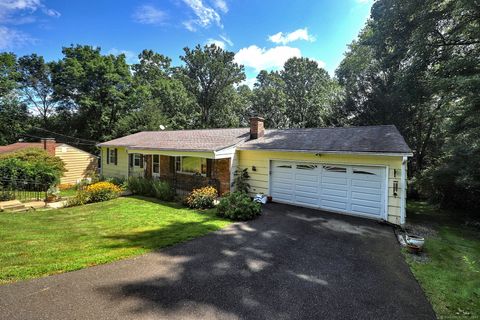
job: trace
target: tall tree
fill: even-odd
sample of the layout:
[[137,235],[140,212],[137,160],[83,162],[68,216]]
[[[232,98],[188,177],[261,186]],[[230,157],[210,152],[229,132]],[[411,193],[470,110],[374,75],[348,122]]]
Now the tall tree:
[[280,74],[285,84],[286,104],[286,109],[291,127],[314,127],[330,125],[331,123],[332,108],[331,104],[332,100],[331,91],[332,81],[326,71],[318,66],[318,62],[305,58],[291,58],[285,63],[284,68]]
[[209,127],[216,126],[217,121],[222,119],[213,117],[213,114],[217,114],[226,106],[221,103],[222,95],[234,85],[238,84],[245,79],[244,67],[234,62],[234,53],[226,51],[213,44],[202,47],[198,44],[194,49],[184,48],[184,55],[179,58],[186,64],[179,69],[179,75],[188,91],[192,93],[195,97],[199,108],[200,118],[198,124],[201,127]]
[[15,142],[26,130],[29,122],[27,107],[19,101],[18,90],[18,66],[16,56],[12,53],[0,53],[0,145],[2,145]]
[[31,54],[33,55],[20,57],[18,61],[19,69],[19,88],[21,89],[24,102],[39,115],[42,120],[43,125],[47,127],[48,118],[54,110],[57,102],[53,99],[53,90],[51,70],[53,66],[53,63],[45,63],[44,58],[35,54]]
[[131,73],[123,54],[117,56],[111,55],[102,55],[99,48],[78,45],[63,48],[64,58],[57,63],[53,71],[53,81],[56,99],[60,102],[61,114],[65,115],[66,125],[65,132],[78,133],[79,137],[95,140],[106,140],[111,138],[116,122],[130,107],[126,102],[131,86]]
[[287,111],[287,95],[285,91],[285,83],[278,71],[274,71],[268,72],[263,69],[257,76],[253,91],[252,100],[252,108],[253,114],[261,116],[265,118],[265,126],[269,128],[287,128],[290,124],[290,120]]

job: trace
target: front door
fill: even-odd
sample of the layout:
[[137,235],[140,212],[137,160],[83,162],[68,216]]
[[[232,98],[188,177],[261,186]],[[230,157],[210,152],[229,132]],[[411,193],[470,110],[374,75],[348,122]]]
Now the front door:
[[160,176],[160,156],[158,155],[153,155],[152,158],[152,177],[155,178],[159,178]]

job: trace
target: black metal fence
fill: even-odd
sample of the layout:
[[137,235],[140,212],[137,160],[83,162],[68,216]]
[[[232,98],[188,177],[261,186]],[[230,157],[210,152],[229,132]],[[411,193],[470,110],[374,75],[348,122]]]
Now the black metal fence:
[[44,200],[47,198],[47,192],[50,185],[34,181],[25,180],[9,179],[0,179],[0,201],[15,200],[23,201]]

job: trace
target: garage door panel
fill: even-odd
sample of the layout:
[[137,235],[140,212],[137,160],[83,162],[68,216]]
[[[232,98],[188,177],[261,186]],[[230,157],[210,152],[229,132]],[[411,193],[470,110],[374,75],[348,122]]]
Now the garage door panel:
[[372,181],[358,180],[352,179],[352,187],[370,188],[377,189],[381,188],[382,182],[380,181]]
[[339,196],[345,198],[347,198],[348,194],[348,191],[344,189],[337,189],[325,188],[321,190],[322,196]]
[[336,165],[318,165],[306,162],[293,162],[289,163],[281,162],[283,167],[278,167],[279,162],[273,162],[271,180],[272,186],[272,196],[279,200],[298,205],[312,206],[335,211],[342,211],[371,216],[381,217],[385,209],[385,169],[377,167]]
[[380,202],[382,201],[382,195],[377,193],[372,193],[356,192],[352,192],[351,195],[352,202],[354,200],[364,200]]
[[376,207],[364,206],[356,204],[352,204],[352,211],[358,213],[374,215],[378,216],[380,214],[381,210],[381,208],[380,207]]
[[324,177],[326,176],[322,177],[322,183],[333,184],[338,185],[342,185],[346,186],[348,184],[348,180],[345,178],[344,178]]
[[328,209],[337,210],[347,211],[347,203],[345,202],[341,202],[324,199],[322,199],[321,202],[321,207]]

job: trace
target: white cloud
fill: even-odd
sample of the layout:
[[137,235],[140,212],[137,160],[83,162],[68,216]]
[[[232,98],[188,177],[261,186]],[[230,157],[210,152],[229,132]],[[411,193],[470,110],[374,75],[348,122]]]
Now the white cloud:
[[108,51],[107,50],[107,54],[111,54],[117,56],[121,54],[124,54],[126,59],[126,62],[129,64],[134,64],[139,62],[138,55],[131,51],[127,50],[122,50],[115,48],[113,48]]
[[220,35],[220,38],[226,43],[230,46],[233,46],[233,43],[230,38],[225,35]]
[[51,17],[59,17],[62,15],[57,11],[53,9],[45,8],[42,11],[47,15]]
[[321,60],[315,59],[310,58],[311,60],[316,61],[319,67],[321,68],[325,68],[326,64],[325,62]]
[[215,44],[218,48],[219,47],[223,49],[225,49],[226,44],[224,43],[226,42],[217,39],[209,38],[206,42],[207,45]]
[[228,10],[228,6],[225,0],[214,0],[213,2],[215,7],[221,11],[225,13],[227,13],[229,9]]
[[150,5],[142,5],[136,9],[132,16],[135,21],[142,24],[160,24],[164,23],[167,17],[166,13]]
[[312,42],[316,40],[315,39],[312,35],[308,33],[308,29],[306,28],[302,28],[304,29],[298,29],[292,32],[288,33],[279,32],[273,35],[269,36],[269,38],[268,38],[271,42],[284,44],[284,45],[291,42],[299,40],[303,40]]
[[28,34],[22,32],[14,29],[8,28],[4,26],[0,26],[0,49],[4,50],[22,46],[34,43],[35,39],[31,38]]
[[211,24],[215,24],[220,27],[224,27],[221,23],[221,18],[217,11],[203,3],[202,0],[183,0],[185,4],[189,6],[193,11],[197,18],[193,19],[183,22],[183,24],[188,30],[193,31],[197,30],[196,25],[204,28],[210,26]]
[[280,69],[289,58],[296,57],[301,57],[301,51],[297,48],[286,46],[278,46],[270,49],[260,48],[255,45],[248,46],[250,47],[240,49],[235,56],[235,61],[240,64],[250,67],[258,71],[265,69]]

